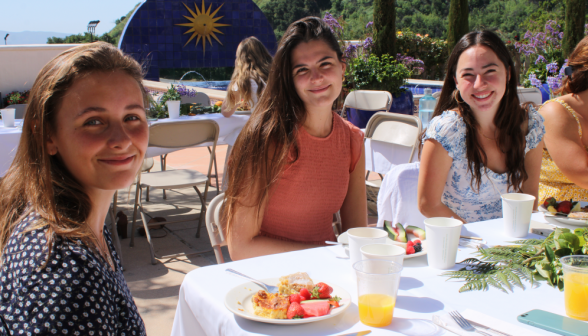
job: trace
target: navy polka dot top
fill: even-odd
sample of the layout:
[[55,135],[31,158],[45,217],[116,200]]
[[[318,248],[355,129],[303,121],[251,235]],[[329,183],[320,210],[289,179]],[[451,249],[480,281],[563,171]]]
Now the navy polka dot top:
[[47,263],[44,268],[47,254],[46,228],[25,232],[28,226],[36,222],[40,218],[36,213],[32,212],[17,225],[5,247],[0,266],[0,335],[146,335],[145,327],[123,276],[119,258],[113,246],[109,232],[104,227],[104,234],[117,270],[113,271],[103,260],[79,240],[56,237]]

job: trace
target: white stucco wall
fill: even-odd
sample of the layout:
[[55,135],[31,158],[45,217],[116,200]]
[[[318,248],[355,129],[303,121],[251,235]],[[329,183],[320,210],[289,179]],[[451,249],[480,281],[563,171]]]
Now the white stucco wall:
[[46,63],[62,52],[70,48],[77,46],[77,44],[47,44],[45,45],[0,45],[0,91],[2,94],[2,99],[8,93],[16,90],[21,91],[30,90],[39,72]]

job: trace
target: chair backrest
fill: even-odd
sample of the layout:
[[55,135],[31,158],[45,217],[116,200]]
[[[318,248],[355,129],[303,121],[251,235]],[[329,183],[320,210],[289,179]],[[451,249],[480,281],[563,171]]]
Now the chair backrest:
[[215,145],[218,139],[219,127],[217,123],[213,120],[179,120],[156,122],[149,127],[149,147],[174,148],[179,148],[196,146],[206,143],[210,143]]
[[210,99],[207,94],[206,94],[202,92],[198,92],[194,97],[186,96],[182,96],[181,99],[181,104],[190,103],[199,103],[203,106],[210,106],[211,104]]
[[353,108],[368,111],[388,111],[392,103],[393,98],[391,94],[386,91],[364,90],[357,90],[349,93],[346,98],[344,103],[343,110],[347,108]]
[[437,91],[437,92],[432,93],[432,96],[437,99],[440,97],[441,93],[441,91]]
[[389,169],[393,165],[412,162],[416,160],[415,154],[419,146],[420,135],[422,131],[422,125],[420,119],[415,116],[384,112],[380,112],[373,115],[366,126],[365,137],[366,141],[370,141],[369,154],[366,150],[366,170],[374,171],[384,175]]
[[517,91],[519,98],[520,103],[531,102],[537,105],[538,106],[542,104],[542,96],[541,91],[537,88],[536,87],[530,88],[526,88],[518,87]]
[[221,218],[221,213],[223,205],[224,199],[224,193],[221,193],[214,198],[209,204],[206,212],[205,219],[207,229],[212,247],[213,247],[218,264],[224,263],[224,259],[222,253],[221,246],[226,246],[226,240],[222,225]]

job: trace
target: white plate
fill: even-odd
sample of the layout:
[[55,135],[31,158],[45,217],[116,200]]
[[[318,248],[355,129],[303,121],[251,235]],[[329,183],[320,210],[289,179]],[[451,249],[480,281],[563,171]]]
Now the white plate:
[[[588,226],[588,220],[572,219],[564,215],[553,215],[546,209],[541,205],[538,208],[539,211],[543,212],[545,220],[550,223],[555,225],[564,224],[574,226],[583,227]],[[580,202],[582,209],[588,204],[588,202]]]
[[[340,307],[336,308],[332,308],[330,314],[324,316],[299,319],[271,319],[258,316],[254,314],[254,310],[252,302],[252,296],[262,289],[252,282],[248,282],[239,285],[230,290],[225,297],[225,305],[230,311],[236,315],[250,320],[273,324],[285,324],[289,325],[310,323],[325,320],[341,314],[351,305],[351,298],[348,292],[340,286],[329,283],[327,284],[333,288],[332,296],[337,296],[341,298]],[[267,279],[261,279],[261,281],[270,285],[277,285],[279,282],[279,278],[269,278]]]
[[[418,257],[427,254],[426,240],[421,241],[422,245],[422,251],[420,252],[404,256],[404,259],[408,259]],[[347,254],[349,254],[348,251],[348,237],[346,232],[345,232],[338,236],[337,242],[344,244],[344,248]],[[406,249],[406,243],[398,242],[391,239],[388,236],[386,239],[386,244],[396,245],[402,247]],[[417,237],[411,234],[407,234],[407,237],[412,241],[418,239]]]

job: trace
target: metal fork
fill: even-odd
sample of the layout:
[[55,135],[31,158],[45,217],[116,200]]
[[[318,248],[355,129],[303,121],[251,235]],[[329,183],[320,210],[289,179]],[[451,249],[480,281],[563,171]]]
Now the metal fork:
[[230,269],[226,269],[226,271],[245,278],[250,280],[254,283],[263,288],[269,293],[275,294],[280,292],[279,291],[278,287],[274,286],[268,285],[256,279],[250,277],[239,272],[229,268]]
[[472,332],[476,332],[482,335],[488,336],[492,336],[491,334],[481,331],[472,326],[458,311],[452,311],[454,312],[449,312],[449,314],[458,325],[464,330]]

